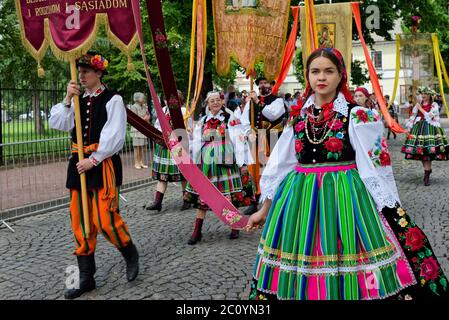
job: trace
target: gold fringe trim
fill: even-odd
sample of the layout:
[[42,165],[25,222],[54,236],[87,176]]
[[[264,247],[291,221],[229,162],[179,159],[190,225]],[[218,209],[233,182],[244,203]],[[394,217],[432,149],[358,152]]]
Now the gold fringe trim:
[[102,17],[104,25],[105,25],[105,30],[109,40],[110,40],[112,44],[120,50],[124,54],[127,56],[130,56],[136,48],[139,42],[137,34],[137,29],[133,37],[128,45],[124,43],[111,31],[108,19],[106,14],[97,14],[97,17],[100,16]]
[[20,28],[20,36],[22,43],[25,48],[30,54],[38,63],[38,65],[43,58],[48,48],[48,43],[44,34],[44,39],[42,44],[40,48],[37,50],[35,48],[29,41],[26,37],[25,35],[25,31],[24,24],[22,17],[22,8],[20,2],[20,0],[15,0],[16,12],[18,17]]
[[260,241],[263,246],[263,251],[266,253],[278,256],[282,259],[294,260],[310,262],[321,262],[344,261],[357,261],[361,259],[366,259],[374,257],[390,252],[396,252],[396,248],[393,244],[367,252],[358,254],[344,255],[337,255],[315,256],[311,256],[299,254],[295,254],[284,252],[278,249],[274,249],[266,246],[265,241]]
[[40,76],[45,73],[44,69],[40,66],[40,62],[43,58],[49,46],[50,47],[55,57],[60,60],[67,61],[79,58],[91,48],[96,39],[100,25],[104,23],[107,36],[111,43],[119,49],[123,53],[128,56],[128,68],[134,68],[132,61],[130,67],[130,56],[137,46],[138,42],[137,31],[128,45],[124,43],[111,31],[108,19],[106,13],[97,14],[95,20],[94,28],[88,37],[81,45],[74,49],[67,51],[61,50],[54,41],[50,30],[48,18],[44,20],[44,39],[40,49],[36,50],[26,37],[25,32],[24,23],[22,17],[22,10],[20,0],[15,0],[16,10],[18,17],[20,28],[20,33],[22,42],[25,48],[38,63],[38,75]]
[[131,72],[135,70],[135,67],[132,61],[132,59],[130,55],[128,55],[127,58],[128,58],[127,69],[128,72]]
[[37,73],[39,78],[44,78],[45,76],[45,71],[42,67],[38,61],[38,66]]
[[[226,76],[229,74],[231,65],[230,61],[233,59],[241,66],[246,69],[245,71],[247,75],[250,70],[254,70],[254,66],[260,62],[265,62],[265,55],[261,54],[255,56],[255,57],[249,66],[243,66],[240,62],[235,51],[230,51],[228,59],[228,67],[223,69],[219,69],[218,64],[218,56],[217,33],[216,22],[215,18],[216,14],[215,7],[215,0],[212,2],[214,31],[215,53],[215,64],[216,70],[218,75],[222,76]],[[291,0],[288,0],[288,13],[286,16],[284,24],[283,47],[284,48],[281,57],[285,55],[286,46],[287,38],[286,38],[288,30],[288,22],[290,15],[290,10]],[[267,74],[267,68],[264,64],[264,74],[266,78],[270,81],[278,78],[281,71],[283,59],[280,59],[279,65],[278,65],[276,74],[270,75]]]

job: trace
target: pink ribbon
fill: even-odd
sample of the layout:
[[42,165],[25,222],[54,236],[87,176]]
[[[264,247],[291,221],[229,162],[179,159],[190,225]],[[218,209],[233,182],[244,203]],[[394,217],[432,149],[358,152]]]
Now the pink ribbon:
[[140,42],[141,53],[148,83],[155,107],[161,126],[164,138],[171,151],[175,149],[178,152],[172,152],[172,155],[181,172],[201,198],[217,216],[221,220],[226,224],[230,226],[234,229],[243,229],[247,224],[248,218],[242,215],[204,175],[193,162],[184,148],[182,148],[181,143],[177,143],[174,139],[170,140],[172,130],[166,118],[157,96],[148,68],[144,47],[144,42],[141,22],[140,5],[138,0],[131,0],[134,15],[134,19],[136,26]]

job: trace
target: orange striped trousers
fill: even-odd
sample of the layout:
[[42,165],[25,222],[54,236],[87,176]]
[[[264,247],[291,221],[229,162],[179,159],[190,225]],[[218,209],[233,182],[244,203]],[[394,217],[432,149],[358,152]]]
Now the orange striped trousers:
[[[102,187],[88,192],[88,200],[90,227],[91,231],[87,239],[85,232],[85,228],[82,205],[81,192],[75,189],[71,189],[71,200],[70,204],[71,222],[72,229],[75,237],[76,247],[74,254],[78,256],[89,255],[95,252],[97,233],[102,233],[106,239],[119,249],[125,247],[130,243],[131,238],[126,224],[119,213],[118,199],[103,198],[104,191]],[[119,193],[118,188],[116,188],[115,197],[118,197]]]

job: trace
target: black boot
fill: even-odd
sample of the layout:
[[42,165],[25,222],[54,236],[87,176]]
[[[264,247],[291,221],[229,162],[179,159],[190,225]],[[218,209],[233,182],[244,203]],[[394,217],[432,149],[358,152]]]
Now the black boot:
[[146,210],[156,210],[159,212],[161,211],[162,207],[162,203],[164,195],[164,194],[158,191],[157,191],[155,195],[155,200],[151,205],[146,207]]
[[65,299],[74,299],[79,297],[83,294],[90,291],[94,290],[96,288],[96,284],[94,276],[96,270],[94,254],[86,256],[77,256],[77,258],[79,269],[79,288],[65,290],[67,291],[64,294]]
[[191,203],[184,201],[183,200],[183,204],[180,210],[182,211],[189,210],[191,207]]
[[424,177],[424,185],[426,186],[430,186],[430,178],[431,170],[425,170]]
[[239,230],[233,229],[232,228],[230,235],[229,234],[229,239],[231,239],[231,240],[239,238]]
[[248,215],[249,216],[258,211],[258,204],[259,203],[255,202],[253,203],[244,211],[244,215]]
[[201,219],[198,218],[196,219],[195,228],[190,239],[188,240],[188,244],[190,245],[194,245],[198,242],[201,241],[202,237],[201,231],[203,222],[205,220]]
[[139,265],[138,261],[139,259],[139,255],[137,249],[133,243],[131,241],[126,247],[119,249],[119,250],[123,256],[126,262],[126,274],[128,282],[130,282],[134,280],[137,276],[139,271]]

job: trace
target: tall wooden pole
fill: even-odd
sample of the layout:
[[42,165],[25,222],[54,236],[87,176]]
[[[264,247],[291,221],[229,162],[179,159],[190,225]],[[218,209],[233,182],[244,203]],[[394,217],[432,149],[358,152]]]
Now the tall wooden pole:
[[[82,161],[84,158],[82,129],[80,107],[79,100],[79,96],[75,94],[74,99],[75,123],[77,141],[78,149],[78,153],[79,161]],[[84,226],[86,238],[89,238],[90,234],[89,212],[88,206],[87,189],[85,172],[80,175],[81,188],[82,204],[83,210]],[[75,59],[70,59],[71,80],[77,82],[77,72],[76,63]]]
[[[256,186],[256,194],[260,195],[260,170],[259,153],[259,149],[258,138],[259,134],[256,127],[255,126],[255,112],[254,108],[255,108],[252,98],[250,100],[251,123],[251,125],[252,133],[256,133],[256,141],[255,139],[256,146],[255,159],[255,164],[249,166],[249,170],[252,177]],[[252,76],[250,76],[250,90],[251,94],[254,89],[254,81]]]

